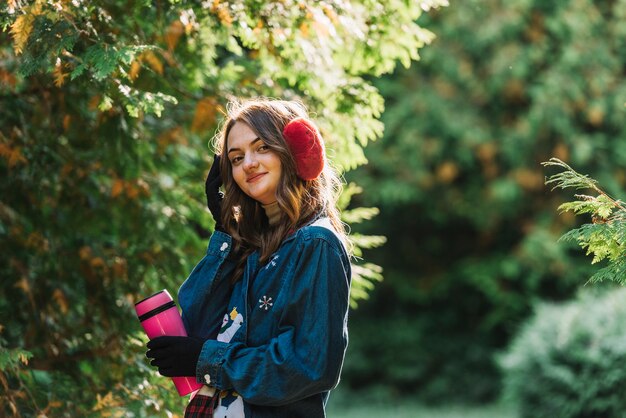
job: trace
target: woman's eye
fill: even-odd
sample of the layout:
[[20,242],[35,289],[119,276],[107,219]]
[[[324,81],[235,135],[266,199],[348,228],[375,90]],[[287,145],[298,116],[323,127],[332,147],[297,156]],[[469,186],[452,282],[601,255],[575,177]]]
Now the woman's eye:
[[258,149],[258,150],[264,152],[264,151],[268,151],[271,149],[266,145],[261,145]]
[[241,156],[237,156],[231,159],[231,164],[236,164],[242,160],[242,157]]

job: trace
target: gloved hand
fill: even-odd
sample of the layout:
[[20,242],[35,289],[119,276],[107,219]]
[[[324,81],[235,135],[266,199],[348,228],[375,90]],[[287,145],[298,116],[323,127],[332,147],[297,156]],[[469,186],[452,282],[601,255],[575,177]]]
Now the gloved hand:
[[157,367],[160,374],[167,377],[192,376],[196,376],[196,367],[200,353],[204,344],[204,340],[192,337],[174,336],[162,336],[153,339],[147,343],[148,350],[146,356],[153,359],[150,364]]
[[215,223],[215,230],[224,232],[225,230],[221,222],[221,204],[224,196],[222,192],[219,191],[219,188],[222,184],[222,180],[220,168],[220,156],[215,154],[213,163],[206,178],[205,187],[205,192],[207,200],[207,206],[213,216]]

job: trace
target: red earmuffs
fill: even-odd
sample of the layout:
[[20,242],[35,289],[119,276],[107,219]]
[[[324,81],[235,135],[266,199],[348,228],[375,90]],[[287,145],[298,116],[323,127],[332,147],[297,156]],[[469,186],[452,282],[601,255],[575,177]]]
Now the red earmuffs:
[[309,120],[302,118],[296,118],[288,123],[283,130],[283,135],[295,159],[297,175],[304,180],[314,180],[320,175],[324,167],[324,144],[320,133],[316,126]]

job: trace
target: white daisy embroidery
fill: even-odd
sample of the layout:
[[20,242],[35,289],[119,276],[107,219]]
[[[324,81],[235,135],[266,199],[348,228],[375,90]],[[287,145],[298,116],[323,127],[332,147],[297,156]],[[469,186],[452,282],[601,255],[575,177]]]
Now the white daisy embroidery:
[[259,308],[264,309],[267,311],[269,308],[273,306],[272,299],[271,297],[263,296],[263,298],[261,299],[259,299],[259,304],[260,302]]

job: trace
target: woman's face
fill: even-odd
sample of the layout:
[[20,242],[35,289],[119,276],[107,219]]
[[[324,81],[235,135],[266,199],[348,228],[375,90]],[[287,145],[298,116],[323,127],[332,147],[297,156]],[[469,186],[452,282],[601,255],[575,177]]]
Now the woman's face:
[[242,122],[236,122],[230,130],[227,139],[227,156],[231,164],[233,177],[236,183],[244,193],[262,204],[268,204],[276,201],[276,194],[282,170],[282,164],[277,154],[270,150],[263,140],[256,135],[248,125]]

